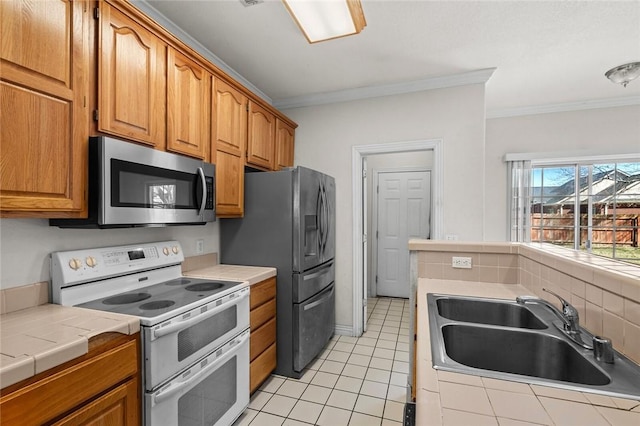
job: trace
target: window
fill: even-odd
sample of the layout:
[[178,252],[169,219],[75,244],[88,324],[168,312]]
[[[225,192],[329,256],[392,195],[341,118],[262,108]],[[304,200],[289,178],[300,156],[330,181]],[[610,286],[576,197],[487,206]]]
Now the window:
[[583,161],[555,160],[533,160],[509,161],[512,182],[510,199],[511,207],[510,228],[512,241],[525,241],[550,243],[640,265],[639,229],[640,207],[640,162],[622,158],[615,161],[595,160]]

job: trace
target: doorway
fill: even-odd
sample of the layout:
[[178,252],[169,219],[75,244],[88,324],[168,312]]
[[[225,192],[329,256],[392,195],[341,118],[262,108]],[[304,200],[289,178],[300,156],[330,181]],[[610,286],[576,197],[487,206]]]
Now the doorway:
[[368,281],[368,296],[373,297],[381,296],[408,299],[410,294],[409,281],[409,253],[407,249],[407,240],[414,238],[430,239],[431,203],[431,171],[425,168],[401,168],[399,169],[378,170],[374,172],[373,199],[371,206],[372,227],[370,247],[372,266]]
[[[443,142],[440,138],[433,140],[427,140],[352,146],[352,175],[353,213],[353,320],[352,335],[357,336],[362,335],[366,323],[367,313],[368,273],[367,267],[368,247],[367,208],[366,204],[367,172],[365,164],[378,156],[385,154],[430,152],[433,158],[431,172],[431,207],[430,238],[440,240],[443,228],[442,202],[443,190]],[[411,290],[409,300],[413,303],[413,290]]]

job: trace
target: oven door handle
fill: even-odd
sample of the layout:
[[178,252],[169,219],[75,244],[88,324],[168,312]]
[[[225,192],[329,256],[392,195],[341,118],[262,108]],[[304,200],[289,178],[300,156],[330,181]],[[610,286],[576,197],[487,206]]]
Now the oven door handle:
[[227,300],[214,308],[200,314],[194,316],[186,320],[170,324],[164,327],[153,329],[153,338],[156,339],[189,327],[195,323],[206,319],[233,305],[238,303],[249,296],[249,289],[246,288],[226,296]]
[[181,391],[185,389],[190,389],[198,384],[213,370],[225,362],[237,353],[234,349],[246,342],[249,338],[249,332],[246,331],[229,342],[227,345],[229,345],[228,349],[225,353],[221,354],[213,360],[205,367],[186,381],[175,384],[170,384],[168,387],[157,393],[153,396],[154,405],[157,405]]

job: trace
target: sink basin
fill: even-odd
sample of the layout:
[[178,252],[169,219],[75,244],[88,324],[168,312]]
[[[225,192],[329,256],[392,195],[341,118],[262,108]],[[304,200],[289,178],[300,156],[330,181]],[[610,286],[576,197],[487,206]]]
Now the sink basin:
[[509,327],[533,329],[544,329],[548,327],[526,307],[513,302],[483,299],[459,298],[440,298],[436,300],[437,309],[440,316],[452,320],[466,322],[495,325]]
[[479,327],[468,325],[447,325],[442,328],[442,333],[446,354],[455,361],[466,366],[482,369],[588,385],[605,385],[611,382],[609,377],[594,365],[589,362],[569,343],[553,336],[539,333],[522,332],[517,330]]
[[[555,312],[546,305],[529,303],[521,305],[512,300],[508,300],[438,294],[427,294],[427,300],[432,361],[434,369],[553,387],[570,390],[640,400],[640,366],[614,350],[614,364],[596,360],[592,350],[575,343],[563,331],[563,323]],[[591,343],[593,336],[582,328],[582,342]]]

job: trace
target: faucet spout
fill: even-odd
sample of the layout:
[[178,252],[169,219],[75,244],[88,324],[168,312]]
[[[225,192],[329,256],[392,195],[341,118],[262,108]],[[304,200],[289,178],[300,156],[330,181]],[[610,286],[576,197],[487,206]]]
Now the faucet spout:
[[531,296],[518,296],[515,301],[520,304],[533,303],[541,304],[547,307],[555,313],[563,322],[564,331],[568,334],[573,336],[576,335],[580,336],[579,318],[579,314],[576,308],[559,295],[543,287],[543,291],[547,292],[557,297],[561,301],[562,307],[562,311],[560,311],[551,303],[544,299],[538,298]]

